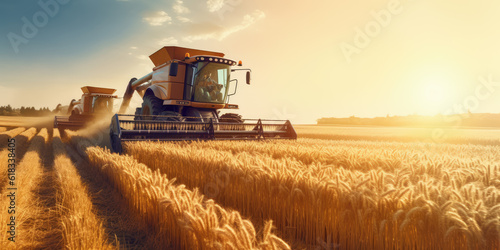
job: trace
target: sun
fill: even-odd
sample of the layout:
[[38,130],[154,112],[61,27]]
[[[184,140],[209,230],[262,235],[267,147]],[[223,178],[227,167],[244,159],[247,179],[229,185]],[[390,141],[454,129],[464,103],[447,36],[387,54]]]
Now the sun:
[[425,100],[433,104],[440,104],[446,99],[447,99],[448,94],[445,88],[442,84],[433,83],[429,83],[425,88]]
[[452,83],[448,81],[444,81],[443,79],[435,79],[431,80],[427,80],[421,84],[422,88],[420,89],[422,90],[420,98],[421,108],[421,112],[425,115],[434,115],[446,112],[452,98],[454,89]]

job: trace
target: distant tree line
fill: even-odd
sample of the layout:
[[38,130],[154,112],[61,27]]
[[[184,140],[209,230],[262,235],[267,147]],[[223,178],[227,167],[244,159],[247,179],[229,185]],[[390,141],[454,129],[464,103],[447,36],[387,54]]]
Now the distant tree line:
[[40,116],[44,116],[48,115],[53,114],[53,111],[52,111],[47,107],[37,109],[34,107],[26,107],[22,106],[21,108],[13,108],[9,105],[5,106],[0,106],[0,116],[29,116],[33,117]]
[[352,116],[348,118],[336,118],[332,117],[326,118],[321,118],[317,120],[317,124],[322,125],[345,125],[368,126],[388,126],[411,127],[500,127],[500,114],[482,113],[469,113],[471,112],[463,114],[449,115],[423,116],[419,115],[399,116],[392,116],[369,118],[363,118]]

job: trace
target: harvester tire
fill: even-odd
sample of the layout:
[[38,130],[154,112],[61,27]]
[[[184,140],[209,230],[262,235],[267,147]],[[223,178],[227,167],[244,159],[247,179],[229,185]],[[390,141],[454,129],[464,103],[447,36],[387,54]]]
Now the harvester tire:
[[[160,115],[164,110],[163,101],[152,94],[146,94],[143,99],[142,108],[142,115]],[[146,116],[145,119],[149,119]]]
[[222,115],[221,115],[219,119],[219,122],[224,123],[243,123],[243,120],[241,115],[233,113],[227,113]]

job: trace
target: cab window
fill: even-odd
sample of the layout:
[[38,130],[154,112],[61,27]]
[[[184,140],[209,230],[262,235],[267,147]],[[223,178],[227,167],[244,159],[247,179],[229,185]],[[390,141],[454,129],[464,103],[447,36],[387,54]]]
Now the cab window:
[[226,99],[227,95],[227,87],[229,76],[229,65],[217,63],[204,62],[200,62],[198,65],[194,81],[195,91],[193,100],[197,102],[224,103]]

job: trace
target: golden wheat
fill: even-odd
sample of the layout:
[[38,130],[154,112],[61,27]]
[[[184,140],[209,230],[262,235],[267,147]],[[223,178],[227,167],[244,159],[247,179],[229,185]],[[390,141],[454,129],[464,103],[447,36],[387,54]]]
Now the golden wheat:
[[[16,169],[16,176],[15,185],[9,187],[18,188],[15,190],[5,190],[2,194],[2,204],[0,212],[0,221],[5,222],[12,216],[15,216],[17,228],[16,229],[16,243],[7,241],[7,237],[0,238],[0,245],[2,249],[12,249],[17,247],[24,248],[34,248],[40,245],[40,239],[37,234],[37,229],[40,222],[36,218],[42,213],[37,201],[39,199],[34,194],[35,189],[43,173],[42,162],[42,156],[44,153],[44,148],[48,140],[48,136],[47,129],[42,129],[38,135],[33,138],[27,152]],[[10,201],[6,195],[14,191],[16,196],[15,205],[16,214],[8,214],[8,208]],[[0,226],[2,233],[7,231],[6,223],[2,223]]]
[[415,142],[445,143],[460,144],[494,145],[500,146],[500,131],[497,129],[465,129],[454,127],[424,127],[420,128],[416,127],[393,127],[371,126],[333,126],[323,125],[319,126],[303,125],[297,125],[295,128],[300,138],[306,138],[334,140],[378,141]]
[[[227,142],[159,143],[144,142],[126,144],[126,151],[152,170],[128,157],[115,155],[94,146],[102,143],[102,139],[85,140],[76,135],[92,136],[89,132],[69,133],[80,152],[88,155],[92,164],[124,197],[129,207],[151,230],[156,239],[156,247],[174,246],[188,248],[288,248],[287,244],[270,232],[271,224],[265,222],[272,220],[279,233],[293,245],[296,241],[308,244],[308,247],[352,249],[398,249],[402,248],[465,249],[500,249],[500,148],[496,146],[477,145],[457,145],[440,143],[402,142],[388,142],[393,139],[384,134],[384,141],[341,141],[306,139],[295,141],[263,142]],[[235,209],[258,225],[263,225],[262,234],[256,232],[252,224],[236,213],[225,209]],[[187,187],[172,185],[174,177]],[[206,200],[197,190],[212,200]]]
[[64,145],[61,140],[60,135],[58,130],[54,130],[53,139],[54,167],[56,174],[57,185],[61,187],[62,193],[57,194],[58,213],[61,218],[64,244],[65,248],[72,249],[110,249],[115,248],[107,242],[107,236],[103,227],[103,223],[94,212],[93,206],[88,194],[87,188],[83,184],[81,178],[71,160],[68,156]]
[[[440,150],[422,151],[415,145],[401,147],[401,143],[391,143],[376,147],[371,153],[365,142],[355,143],[349,142],[344,147],[336,142],[327,142],[316,140],[299,140],[299,142],[262,143],[256,142],[217,142],[169,143],[164,144],[143,142],[127,144],[126,151],[147,165],[177,179],[191,188],[197,187],[220,203],[238,210],[245,215],[254,218],[272,219],[283,234],[313,244],[336,244],[342,248],[404,248],[409,246],[456,249],[468,248],[499,248],[500,230],[498,203],[500,184],[500,149],[496,147],[483,147],[484,154],[474,159],[473,155],[480,151],[476,146],[472,146],[469,153],[463,145],[453,145],[457,148],[449,155],[443,154]],[[446,149],[450,145],[442,145]]]
[[[18,162],[26,151],[28,147],[28,144],[32,138],[36,135],[36,128],[31,128],[23,132],[24,128],[11,133],[7,136],[14,138],[15,142],[11,143],[12,147],[7,148],[0,151],[0,191],[2,191],[8,181],[8,164],[13,162],[12,157],[8,157],[13,154],[15,155],[14,159]],[[19,132],[21,134],[16,134]]]
[[12,138],[23,132],[26,129],[21,127],[20,128],[16,128],[8,131],[2,132],[0,132],[0,149],[2,149],[7,146],[9,142],[8,139]]
[[0,127],[0,133],[3,132],[7,131],[7,128],[3,127]]
[[[289,249],[288,245],[268,231],[258,237],[253,226],[249,221],[243,220],[238,212],[229,212],[216,204],[211,200],[207,200],[195,190],[191,191],[187,189],[182,185],[173,185],[174,180],[169,180],[157,171],[152,171],[144,165],[138,163],[130,157],[116,155],[95,147],[85,149],[92,166],[98,169],[123,196],[128,202],[130,208],[147,224],[151,231],[155,235],[157,247],[167,247],[172,245],[177,248],[190,249],[252,249],[256,248],[265,249]],[[73,144],[88,147],[91,143],[86,144],[82,138],[69,133]]]

